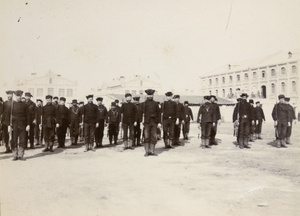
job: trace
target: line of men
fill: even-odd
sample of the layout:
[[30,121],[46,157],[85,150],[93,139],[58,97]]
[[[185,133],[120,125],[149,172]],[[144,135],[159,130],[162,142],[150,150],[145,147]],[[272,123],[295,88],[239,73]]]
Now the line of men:
[[[243,92],[237,100],[238,102],[235,107],[233,112],[234,134],[237,138],[237,144],[241,149],[246,148],[251,148],[249,142],[253,142],[257,139],[262,139],[261,134],[262,128],[262,124],[265,120],[264,112],[261,105],[259,101],[256,102],[256,107],[254,107],[254,102],[251,98],[247,103],[248,94],[244,93]],[[276,144],[277,148],[287,148],[286,144],[290,144],[290,138],[292,131],[292,122],[296,119],[295,112],[292,106],[289,104],[290,98],[286,97],[283,95],[278,95],[279,102],[274,107],[272,113],[272,117],[274,121]]]

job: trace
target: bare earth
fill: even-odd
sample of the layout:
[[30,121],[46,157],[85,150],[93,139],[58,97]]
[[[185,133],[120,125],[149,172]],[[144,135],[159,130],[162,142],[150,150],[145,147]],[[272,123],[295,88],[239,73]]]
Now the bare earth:
[[[184,145],[171,150],[165,150],[162,140],[158,142],[157,149],[158,157],[144,157],[144,147],[124,151],[121,143],[116,147],[106,147],[93,152],[84,153],[83,145],[75,148],[55,149],[55,153],[42,153],[40,148],[26,151],[26,161],[12,161],[12,155],[0,154],[0,188],[1,216],[34,216],[99,215],[174,215],[229,215],[233,216],[264,215],[300,215],[300,149],[299,124],[293,125],[292,145],[285,149],[273,148],[274,132],[271,122],[263,125],[263,140],[258,140],[251,144],[253,148],[241,150],[235,146],[234,141],[232,124],[226,123],[219,125],[217,138],[220,144],[210,149],[199,149],[200,141],[197,137],[198,130],[196,124],[192,124],[190,140]],[[5,147],[1,146],[0,151],[4,151]],[[106,136],[103,143],[108,143]],[[68,140],[67,146],[71,145]]]

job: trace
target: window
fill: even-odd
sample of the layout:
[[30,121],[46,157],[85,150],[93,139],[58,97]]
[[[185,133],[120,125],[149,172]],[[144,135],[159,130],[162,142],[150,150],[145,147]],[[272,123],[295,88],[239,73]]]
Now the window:
[[59,89],[59,97],[64,97],[65,95],[65,89]]
[[272,69],[271,72],[271,76],[273,77],[277,76],[276,75],[275,69]]
[[73,89],[67,89],[67,97],[73,97]]
[[216,90],[216,96],[218,96],[218,90]]
[[297,68],[294,64],[292,67],[292,73],[297,73]]
[[232,76],[229,76],[229,80],[231,84],[233,80]]
[[211,89],[209,92],[209,95],[211,95]]
[[292,81],[292,92],[295,93],[296,93],[296,81]]
[[265,78],[266,76],[264,69],[262,72],[262,78]]
[[135,95],[136,95],[136,90],[132,90],[132,94]]
[[143,90],[140,90],[139,93],[141,95],[143,95]]
[[240,79],[240,75],[237,75],[237,80],[239,83]]
[[225,89],[222,89],[222,97],[225,97]]
[[52,78],[49,78],[49,84],[52,84]]
[[28,91],[29,92],[33,95],[34,95],[34,88],[29,88]]
[[253,79],[256,79],[257,77],[257,76],[256,72],[253,72]]
[[209,79],[209,85],[212,85],[212,81],[213,80]]
[[248,81],[248,74],[246,72],[244,76],[245,81]]
[[283,81],[281,84],[281,91],[284,92],[285,92],[285,83]]
[[222,77],[222,83],[225,84],[225,77]]
[[218,78],[215,78],[215,82],[217,86],[218,84]]
[[54,89],[52,88],[48,88],[48,94],[53,96],[54,92]]
[[42,97],[43,95],[43,89],[42,88],[38,88],[37,91],[37,97]]
[[271,85],[271,93],[274,94],[275,94],[275,84],[273,82]]
[[284,75],[285,75],[286,72],[285,67],[282,67],[281,70],[281,74]]

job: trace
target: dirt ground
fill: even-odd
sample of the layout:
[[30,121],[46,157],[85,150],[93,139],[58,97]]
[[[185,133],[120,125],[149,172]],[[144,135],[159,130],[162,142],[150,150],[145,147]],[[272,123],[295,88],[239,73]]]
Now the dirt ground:
[[[85,153],[82,145],[76,148],[56,149],[54,153],[43,153],[41,148],[26,151],[26,161],[12,161],[12,155],[0,154],[0,188],[1,216],[49,216],[64,216],[128,215],[132,216],[139,215],[213,215],[250,216],[254,215],[263,216],[270,215],[275,216],[300,215],[300,149],[299,124],[293,125],[292,145],[285,149],[278,149],[273,146],[274,134],[272,123],[263,124],[263,140],[258,140],[253,143],[251,149],[240,149],[235,146],[234,141],[232,124],[224,123],[219,126],[217,136],[219,144],[211,149],[199,149],[200,141],[197,137],[198,130],[196,124],[192,124],[190,139],[185,145],[169,150],[165,150],[162,140],[157,143],[157,157],[144,157],[144,147],[124,151],[121,143],[116,147],[107,147],[91,152]],[[4,147],[0,146],[0,151],[4,152]],[[106,137],[103,143],[108,143]],[[67,146],[71,145],[68,140]]]

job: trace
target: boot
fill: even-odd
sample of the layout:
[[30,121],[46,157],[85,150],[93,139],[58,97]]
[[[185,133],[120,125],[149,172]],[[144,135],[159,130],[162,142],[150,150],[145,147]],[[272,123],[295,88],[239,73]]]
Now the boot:
[[165,147],[166,148],[170,147],[169,146],[168,141],[170,141],[165,139],[164,141]]
[[94,147],[94,143],[93,142],[89,144],[89,150],[94,151],[95,151]]
[[49,151],[49,142],[46,142],[45,145],[45,149],[41,152],[45,152]]
[[124,150],[128,149],[128,141],[126,139],[124,142]]
[[50,152],[54,152],[53,148],[54,144],[54,142],[51,142],[49,149]]
[[75,140],[75,143],[73,144],[77,145],[78,141],[78,135],[76,135],[75,138],[74,142]]
[[70,137],[71,145],[74,145],[74,137]]
[[86,143],[85,145],[85,149],[84,152],[85,152],[89,151],[89,144]]
[[114,135],[114,144],[117,145],[117,139],[118,141],[117,136],[117,135]]
[[13,155],[13,159],[11,160],[15,161],[18,160],[18,155],[17,150],[15,147],[12,151]]
[[[243,144],[245,148],[250,148],[249,144],[248,141],[249,143],[249,138],[244,138],[243,140]],[[252,134],[252,136],[253,136],[253,135]]]
[[277,139],[276,142],[276,146],[277,148],[281,148],[281,144],[280,139]]
[[136,145],[139,146],[141,146],[140,137],[137,137],[137,141]]
[[23,147],[19,147],[18,152],[18,159],[20,160],[24,160],[22,161],[26,160],[24,158],[24,148]]
[[205,147],[205,139],[201,139],[201,144],[200,146],[203,150]]
[[173,147],[174,143],[173,140],[170,139],[168,143],[169,148],[174,148],[174,145]]
[[205,148],[211,148],[209,144],[210,140],[211,139],[205,139],[204,144],[205,142]]
[[248,141],[253,142],[254,142],[253,135],[254,134],[250,134],[250,140]]
[[110,134],[109,139],[109,145],[112,145],[112,136]]
[[135,146],[136,146],[136,138],[134,138],[132,142],[132,145]]
[[257,133],[257,139],[262,139],[260,132],[258,135]]
[[133,150],[134,149],[133,146],[133,140],[128,140],[128,149],[129,149]]
[[286,137],[286,144],[291,144],[290,141],[290,137]]
[[239,148],[242,149],[244,148],[244,144],[243,139],[244,138],[240,137],[238,139]]
[[149,155],[156,156],[158,155],[155,153],[155,144],[150,144],[150,152],[151,154]]
[[36,146],[39,146],[40,145],[39,140],[40,139],[35,139]]
[[145,143],[144,145],[145,153],[144,157],[145,155],[145,157],[149,156],[149,150],[150,148],[149,143]]
[[280,139],[280,143],[281,147],[286,148],[287,148],[287,147],[285,143],[285,139]]

